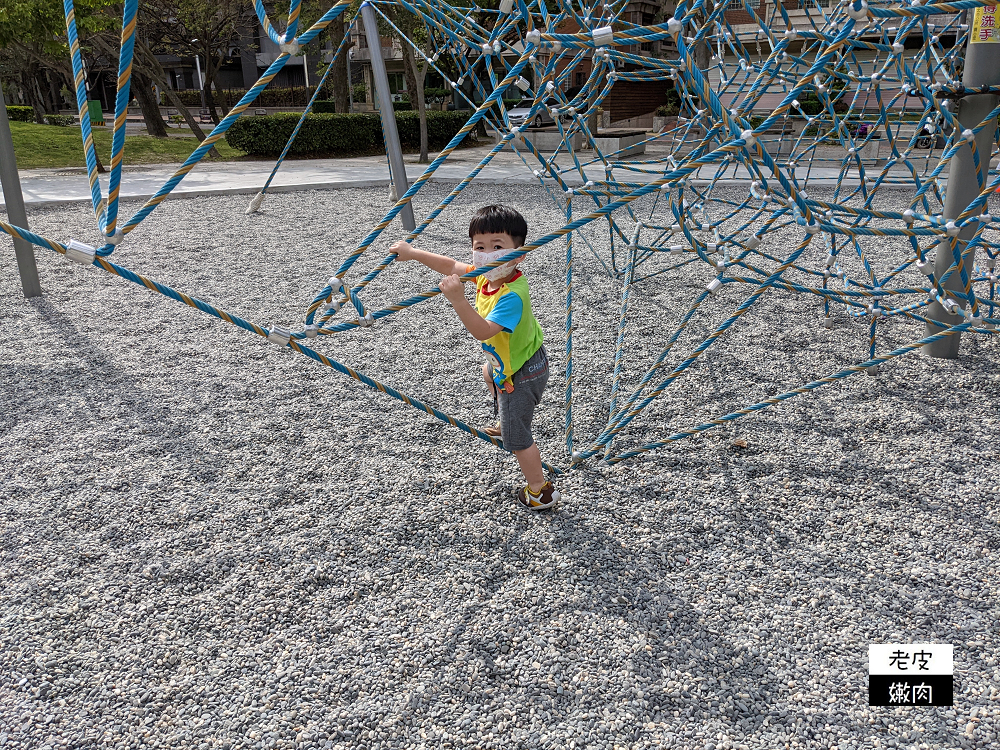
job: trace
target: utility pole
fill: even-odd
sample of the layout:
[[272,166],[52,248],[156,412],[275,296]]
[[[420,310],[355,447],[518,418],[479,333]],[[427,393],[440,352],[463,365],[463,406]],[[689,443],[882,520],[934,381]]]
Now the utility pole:
[[[389,160],[391,177],[397,197],[401,197],[408,189],[408,183],[396,125],[395,116],[384,62],[378,26],[373,9],[369,3],[365,1],[360,8],[364,24],[366,36],[371,55],[371,68],[379,103],[384,137]],[[405,229],[411,232],[416,227],[411,204],[407,203],[398,214]]]
[[351,66],[351,62],[354,52],[353,46],[347,50],[347,59],[346,63],[347,67],[348,91],[349,97],[349,112],[354,113],[353,92],[353,80]]
[[[0,180],[5,202],[7,216],[10,223],[23,229],[29,229],[16,164],[16,160],[3,92],[0,84]],[[26,298],[41,297],[42,293],[32,244],[22,238],[12,237],[23,293]]]
[[[206,101],[204,91],[204,83],[200,63],[200,56],[196,50],[195,54],[196,70],[200,94],[201,108],[206,109]],[[192,43],[196,43],[200,40],[196,38],[191,40]]]
[[[998,30],[989,29],[985,39],[980,39],[978,21],[986,10],[992,11],[991,17],[997,15],[995,8],[976,8],[969,31],[962,84],[965,89],[1000,85],[1000,38],[997,34]],[[943,210],[944,221],[955,220],[979,195],[981,191],[970,145],[963,145],[951,160]],[[957,118],[961,129],[975,127],[996,107],[999,97],[993,93],[960,97],[957,106]],[[995,116],[976,136],[975,141],[984,180],[989,170],[990,158],[995,142],[997,120]],[[957,358],[961,334],[954,334],[922,346],[925,356],[939,358]],[[936,279],[942,278],[954,261],[950,236],[937,245],[934,273]],[[954,326],[965,320],[962,316],[950,314],[935,300],[927,308],[926,317]],[[955,241],[962,253],[975,232],[975,225],[962,229]],[[943,285],[945,289],[962,292],[964,288],[957,270]],[[925,337],[937,333],[945,329],[929,323],[925,323]],[[966,272],[971,275],[975,259],[974,254],[963,261]],[[966,302],[961,301],[961,307],[966,308]]]

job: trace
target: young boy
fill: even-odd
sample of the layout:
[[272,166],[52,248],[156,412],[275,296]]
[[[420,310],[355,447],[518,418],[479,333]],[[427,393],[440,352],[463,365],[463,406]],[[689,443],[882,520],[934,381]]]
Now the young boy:
[[476,298],[475,309],[468,303],[460,276],[492,262],[522,246],[527,234],[527,222],[516,210],[499,204],[480,208],[472,218],[469,229],[474,265],[470,266],[444,256],[416,249],[405,242],[398,242],[390,248],[399,261],[415,260],[444,275],[439,287],[469,332],[481,343],[488,360],[483,369],[483,376],[498,406],[500,421],[498,427],[484,429],[487,434],[501,437],[505,446],[517,459],[527,483],[516,495],[520,504],[533,510],[544,510],[553,507],[560,495],[545,478],[539,450],[532,437],[531,422],[534,410],[540,401],[548,378],[548,365],[541,328],[532,314],[527,283],[517,266],[521,259],[514,260],[476,277]]

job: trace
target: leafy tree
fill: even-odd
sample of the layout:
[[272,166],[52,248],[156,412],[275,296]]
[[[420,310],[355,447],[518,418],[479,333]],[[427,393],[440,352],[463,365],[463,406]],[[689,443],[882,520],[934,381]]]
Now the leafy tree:
[[152,52],[168,53],[183,57],[198,57],[202,62],[203,83],[202,89],[207,107],[214,123],[218,124],[219,118],[212,89],[220,68],[229,56],[229,50],[240,45],[244,27],[256,22],[251,3],[241,0],[141,0],[140,5],[140,26],[147,40],[156,40],[149,48]]
[[[424,84],[429,65],[428,58],[430,43],[430,36],[426,27],[417,17],[400,6],[392,6],[388,15],[407,39],[400,39],[403,57],[404,73],[412,101],[415,97],[419,120],[420,138],[420,163],[429,163],[428,138]],[[421,62],[418,63],[413,43],[422,51]]]
[[[61,105],[69,104],[75,109],[75,88],[61,0],[0,0],[0,77],[16,86],[34,110],[36,122],[44,123],[45,114],[57,112]],[[75,14],[81,52],[89,74],[101,69],[101,61],[94,51],[95,42],[114,33],[113,29],[120,24],[120,9],[117,23],[109,10],[116,6],[114,0],[75,0]],[[65,101],[64,91],[70,92],[70,102]]]
[[[332,92],[336,111],[342,113],[348,112],[350,99],[347,69],[347,49],[344,55],[333,63],[336,67],[329,73],[327,86]],[[335,54],[348,31],[348,23],[360,5],[360,0],[355,0],[352,6],[345,10],[328,26],[327,33],[332,49],[331,54]],[[335,0],[304,0],[300,16],[299,33],[320,18],[334,4]],[[326,42],[325,34],[319,34],[306,50],[310,56],[322,56]]]

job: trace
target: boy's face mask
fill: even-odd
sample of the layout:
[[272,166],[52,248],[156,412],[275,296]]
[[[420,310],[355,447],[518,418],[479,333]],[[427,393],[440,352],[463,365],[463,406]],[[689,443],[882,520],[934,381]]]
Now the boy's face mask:
[[[473,250],[473,263],[475,267],[479,268],[497,260],[505,255],[510,253],[513,249],[502,249],[502,250],[487,252],[477,251]],[[512,261],[492,269],[483,274],[490,281],[498,281],[503,279],[510,274],[512,270]]]

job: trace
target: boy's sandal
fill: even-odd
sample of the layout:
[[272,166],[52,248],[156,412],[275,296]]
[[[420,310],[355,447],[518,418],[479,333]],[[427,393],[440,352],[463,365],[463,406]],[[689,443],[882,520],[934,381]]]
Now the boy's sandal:
[[494,426],[486,427],[481,430],[483,433],[491,437],[501,438],[501,427],[499,422]]
[[517,501],[521,506],[534,511],[542,511],[552,508],[560,499],[560,494],[554,487],[551,482],[546,482],[542,487],[538,494],[531,493],[527,485],[517,492]]

